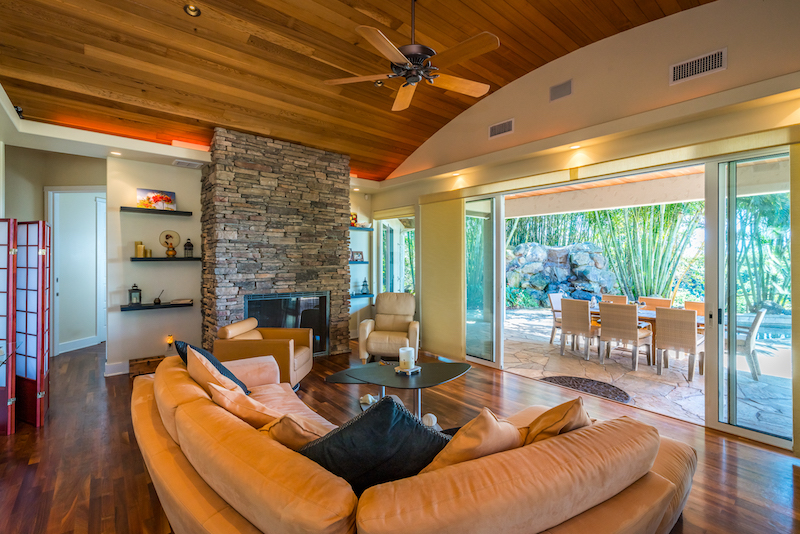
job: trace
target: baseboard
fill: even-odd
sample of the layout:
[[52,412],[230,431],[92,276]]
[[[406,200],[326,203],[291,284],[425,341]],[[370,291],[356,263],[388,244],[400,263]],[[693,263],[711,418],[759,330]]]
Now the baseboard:
[[106,362],[105,367],[104,376],[107,377],[119,375],[125,375],[129,374],[129,361],[113,363]]
[[58,344],[58,355],[68,352],[96,345],[102,342],[99,336],[94,336]]

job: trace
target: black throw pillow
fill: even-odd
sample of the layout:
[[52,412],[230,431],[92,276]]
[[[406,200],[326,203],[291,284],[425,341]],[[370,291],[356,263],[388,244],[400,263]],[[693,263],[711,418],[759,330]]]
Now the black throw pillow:
[[176,351],[185,364],[187,363],[187,356],[188,348],[190,347],[203,356],[224,376],[230,379],[242,388],[246,395],[250,395],[251,391],[247,388],[246,384],[239,379],[214,356],[213,354],[206,350],[187,343],[183,341],[176,341],[175,344]]
[[348,481],[358,497],[371,486],[416,475],[433,460],[449,441],[450,437],[424,426],[416,417],[390,397],[386,396],[359,415],[322,437],[306,445],[298,451],[334,474]]

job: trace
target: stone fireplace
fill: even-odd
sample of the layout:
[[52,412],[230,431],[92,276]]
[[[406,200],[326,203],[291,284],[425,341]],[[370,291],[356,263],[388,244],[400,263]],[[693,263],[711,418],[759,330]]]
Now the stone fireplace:
[[349,204],[349,157],[278,140],[217,128],[212,142],[211,163],[204,168],[202,187],[203,286],[202,291],[203,345],[210,350],[218,328],[245,318],[245,297],[311,292],[328,295],[329,321],[328,345],[331,353],[341,353],[349,350]]

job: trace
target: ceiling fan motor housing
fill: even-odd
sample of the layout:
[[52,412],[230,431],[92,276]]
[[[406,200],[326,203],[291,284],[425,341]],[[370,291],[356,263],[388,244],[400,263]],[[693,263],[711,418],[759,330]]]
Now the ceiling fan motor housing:
[[407,58],[412,67],[408,68],[392,63],[391,68],[394,73],[405,78],[407,83],[414,84],[420,82],[423,78],[432,79],[431,71],[436,69],[428,61],[436,52],[432,49],[426,46],[417,44],[411,44],[399,47],[400,52]]

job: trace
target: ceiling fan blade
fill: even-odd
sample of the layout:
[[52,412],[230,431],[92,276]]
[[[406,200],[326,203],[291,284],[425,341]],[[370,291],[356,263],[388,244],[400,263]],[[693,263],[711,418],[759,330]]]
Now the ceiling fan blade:
[[376,75],[372,75],[353,77],[342,78],[325,80],[323,83],[327,85],[337,85],[353,83],[367,81],[375,81],[388,79],[394,76],[390,74],[378,74]]
[[466,79],[445,74],[439,74],[431,84],[445,90],[453,91],[473,97],[479,97],[484,95],[490,90],[490,85]]
[[444,68],[470,59],[491,51],[496,49],[501,45],[498,37],[488,32],[482,32],[434,56],[431,61],[435,65],[440,68]]
[[405,65],[409,63],[407,58],[399,50],[381,31],[373,27],[361,25],[356,27],[356,31],[363,37],[379,52],[393,63],[400,65]]
[[407,109],[410,105],[412,99],[416,88],[416,84],[407,84],[400,88],[393,104],[392,111],[401,111]]

